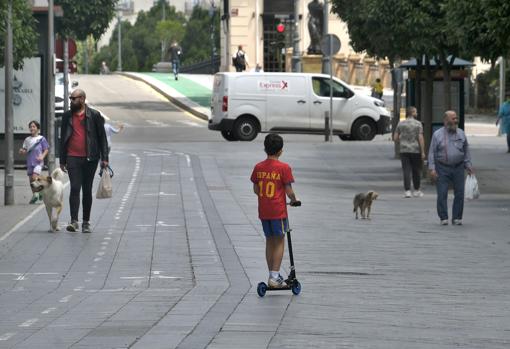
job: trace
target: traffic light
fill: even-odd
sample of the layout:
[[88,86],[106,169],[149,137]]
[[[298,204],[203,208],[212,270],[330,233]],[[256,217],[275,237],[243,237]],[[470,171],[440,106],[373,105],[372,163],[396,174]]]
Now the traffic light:
[[282,48],[286,47],[286,25],[280,22],[276,26],[276,45],[278,48]]

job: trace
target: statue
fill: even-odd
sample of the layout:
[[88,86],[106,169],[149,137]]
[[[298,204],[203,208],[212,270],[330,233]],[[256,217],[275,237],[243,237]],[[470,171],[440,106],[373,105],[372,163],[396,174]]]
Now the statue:
[[308,5],[309,14],[308,15],[308,28],[311,42],[307,50],[307,54],[322,54],[320,44],[323,34],[323,23],[324,19],[323,10],[323,4],[319,3],[318,0],[312,0]]

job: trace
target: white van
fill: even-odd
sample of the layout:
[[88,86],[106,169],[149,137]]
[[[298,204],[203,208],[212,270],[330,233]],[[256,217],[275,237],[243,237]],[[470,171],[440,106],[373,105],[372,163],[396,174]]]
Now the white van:
[[[226,72],[215,74],[211,106],[211,116],[208,126],[210,130],[221,131],[224,138],[230,141],[251,141],[261,132],[325,134],[325,112],[330,110],[330,80],[328,75],[301,73],[234,73]],[[376,134],[390,133],[390,115],[382,101],[353,91],[348,85],[339,79],[333,78],[333,133],[345,140],[372,140]]]

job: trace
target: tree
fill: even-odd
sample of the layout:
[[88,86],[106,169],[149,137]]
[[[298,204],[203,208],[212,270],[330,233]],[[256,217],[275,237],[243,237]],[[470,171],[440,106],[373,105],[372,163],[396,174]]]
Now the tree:
[[[211,54],[212,44],[217,49],[219,46],[219,19],[218,11],[214,11],[214,16],[211,18],[208,11],[196,5],[193,10],[190,18],[186,26],[186,31],[182,43],[183,52],[184,54],[183,63],[190,63],[208,60],[211,58]],[[211,28],[213,26],[215,42],[211,44]]]
[[[32,14],[31,8],[28,2],[23,0],[12,0],[12,19],[13,41],[13,57],[14,55],[13,63],[14,69],[21,69],[23,65],[23,59],[27,57],[31,57],[35,55],[37,51],[37,35],[35,28],[35,20]],[[0,1],[0,18],[3,18],[0,22],[0,67],[2,67],[4,63],[6,28],[5,20],[7,17],[7,1]]]
[[55,25],[56,31],[66,37],[78,40],[86,40],[88,35],[92,35],[97,41],[108,27],[115,14],[115,6],[118,0],[89,0],[85,1],[77,0],[55,0],[55,5],[61,5],[64,15],[61,17],[55,17]]

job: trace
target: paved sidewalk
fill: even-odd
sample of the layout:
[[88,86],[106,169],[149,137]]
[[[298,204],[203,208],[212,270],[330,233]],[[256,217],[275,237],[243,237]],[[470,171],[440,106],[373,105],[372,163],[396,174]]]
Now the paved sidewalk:
[[[439,226],[435,209],[434,187],[424,182],[425,198],[403,199],[399,163],[391,158],[393,144],[381,136],[372,142],[301,142],[301,138],[285,135],[286,145],[283,161],[291,163],[296,180],[295,189],[304,206],[290,209],[297,273],[304,290],[297,298],[288,292],[272,293],[262,299],[256,296],[256,283],[266,278],[263,237],[257,217],[256,202],[248,177],[254,163],[262,158],[261,137],[253,142],[218,142],[209,149],[189,141],[147,149],[142,144],[118,144],[116,176],[120,182],[112,200],[97,200],[95,226],[102,234],[42,234],[36,226],[48,223],[41,211],[24,230],[5,239],[4,221],[27,217],[18,204],[12,208],[0,207],[0,244],[3,260],[0,269],[6,291],[1,305],[8,315],[0,319],[2,341],[24,341],[20,348],[208,348],[212,349],[245,348],[458,348],[501,349],[510,347],[510,298],[509,263],[510,155],[504,153],[504,139],[485,136],[471,137],[474,165],[480,182],[482,199],[466,202],[464,227]],[[199,115],[204,113],[207,88],[182,75],[178,85],[165,77],[137,75]],[[351,207],[353,194],[371,189],[379,192],[370,221],[354,220]],[[23,202],[28,185],[23,171],[16,172],[17,199]],[[25,274],[5,278],[12,260]],[[54,272],[45,283],[37,280],[34,272]],[[197,90],[195,101],[186,98],[184,88]],[[20,300],[24,285],[36,289]]]

